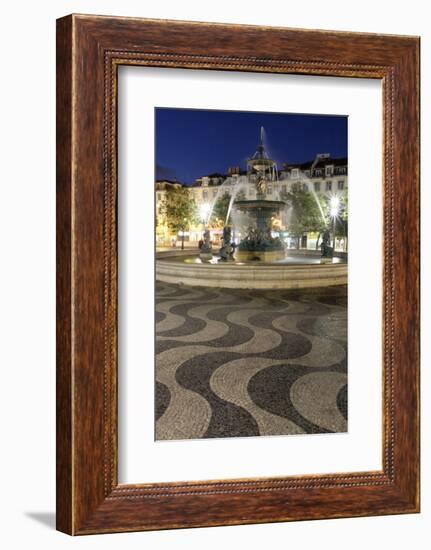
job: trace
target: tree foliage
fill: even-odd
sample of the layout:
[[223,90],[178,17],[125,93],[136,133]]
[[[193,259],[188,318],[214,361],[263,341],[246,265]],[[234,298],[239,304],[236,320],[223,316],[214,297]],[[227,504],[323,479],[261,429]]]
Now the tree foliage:
[[191,225],[198,223],[198,216],[196,203],[190,191],[186,188],[183,187],[170,190],[166,195],[163,207],[163,213],[166,218],[169,229],[175,233],[187,228]]
[[[298,245],[300,237],[305,233],[310,232],[322,233],[328,227],[332,232],[333,220],[330,214],[331,202],[331,195],[318,195],[311,193],[298,185],[292,187],[291,191],[284,194],[282,198],[286,201],[291,208],[291,214],[288,226],[289,234],[298,239]],[[339,197],[339,212],[336,219],[335,230],[336,235],[341,237],[347,236],[348,230],[348,194]]]
[[323,231],[326,225],[321,213],[319,206],[314,195],[298,186],[292,188],[289,192],[284,195],[283,198],[291,208],[291,214],[288,226],[289,233],[293,236],[300,238],[304,233],[313,231],[318,232]]

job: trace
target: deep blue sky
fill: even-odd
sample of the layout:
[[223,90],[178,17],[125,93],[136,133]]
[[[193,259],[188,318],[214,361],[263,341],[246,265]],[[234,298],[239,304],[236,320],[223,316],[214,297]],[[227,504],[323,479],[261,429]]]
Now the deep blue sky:
[[228,167],[239,165],[245,170],[247,159],[253,155],[260,140],[260,129],[263,125],[265,132],[265,145],[271,157],[277,161],[279,170],[284,162],[298,163],[314,159],[317,153],[330,153],[332,157],[347,157],[347,117],[343,116],[274,113],[165,108],[155,108],[156,130],[156,179],[172,179],[176,177],[179,181],[190,184],[198,177],[216,172],[227,173]]

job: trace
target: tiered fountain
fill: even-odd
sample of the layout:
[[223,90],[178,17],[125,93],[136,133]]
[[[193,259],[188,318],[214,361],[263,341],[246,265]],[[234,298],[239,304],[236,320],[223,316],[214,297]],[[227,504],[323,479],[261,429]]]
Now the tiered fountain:
[[275,181],[277,177],[276,162],[268,157],[263,144],[262,128],[261,133],[261,142],[252,158],[248,160],[248,178],[255,181],[256,193],[256,198],[252,200],[235,200],[233,205],[237,210],[246,214],[250,222],[244,239],[240,243],[235,257],[239,261],[259,260],[266,262],[271,262],[279,260],[285,257],[285,249],[280,238],[272,236],[272,218],[277,215],[287,206],[283,200],[270,200],[266,198],[268,185]]

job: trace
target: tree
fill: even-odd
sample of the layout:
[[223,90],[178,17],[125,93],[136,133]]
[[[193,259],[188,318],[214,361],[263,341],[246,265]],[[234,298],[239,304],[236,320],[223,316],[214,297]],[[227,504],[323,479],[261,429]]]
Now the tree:
[[182,187],[173,189],[166,193],[166,198],[163,207],[163,213],[166,218],[169,229],[174,233],[184,230],[191,225],[196,224],[198,221],[197,209],[195,201],[193,197],[187,188]]
[[326,225],[315,196],[299,186],[294,186],[289,192],[283,195],[283,199],[291,206],[291,216],[288,225],[289,234],[297,238],[297,248],[299,248],[301,236],[307,232],[322,232]]

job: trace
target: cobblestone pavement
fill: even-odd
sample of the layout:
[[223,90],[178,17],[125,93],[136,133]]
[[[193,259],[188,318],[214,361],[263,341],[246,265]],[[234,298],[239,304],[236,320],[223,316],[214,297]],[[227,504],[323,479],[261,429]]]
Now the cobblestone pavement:
[[247,290],[196,288],[157,282],[156,297],[156,439],[186,439],[323,433],[347,431],[347,286],[297,290]]

